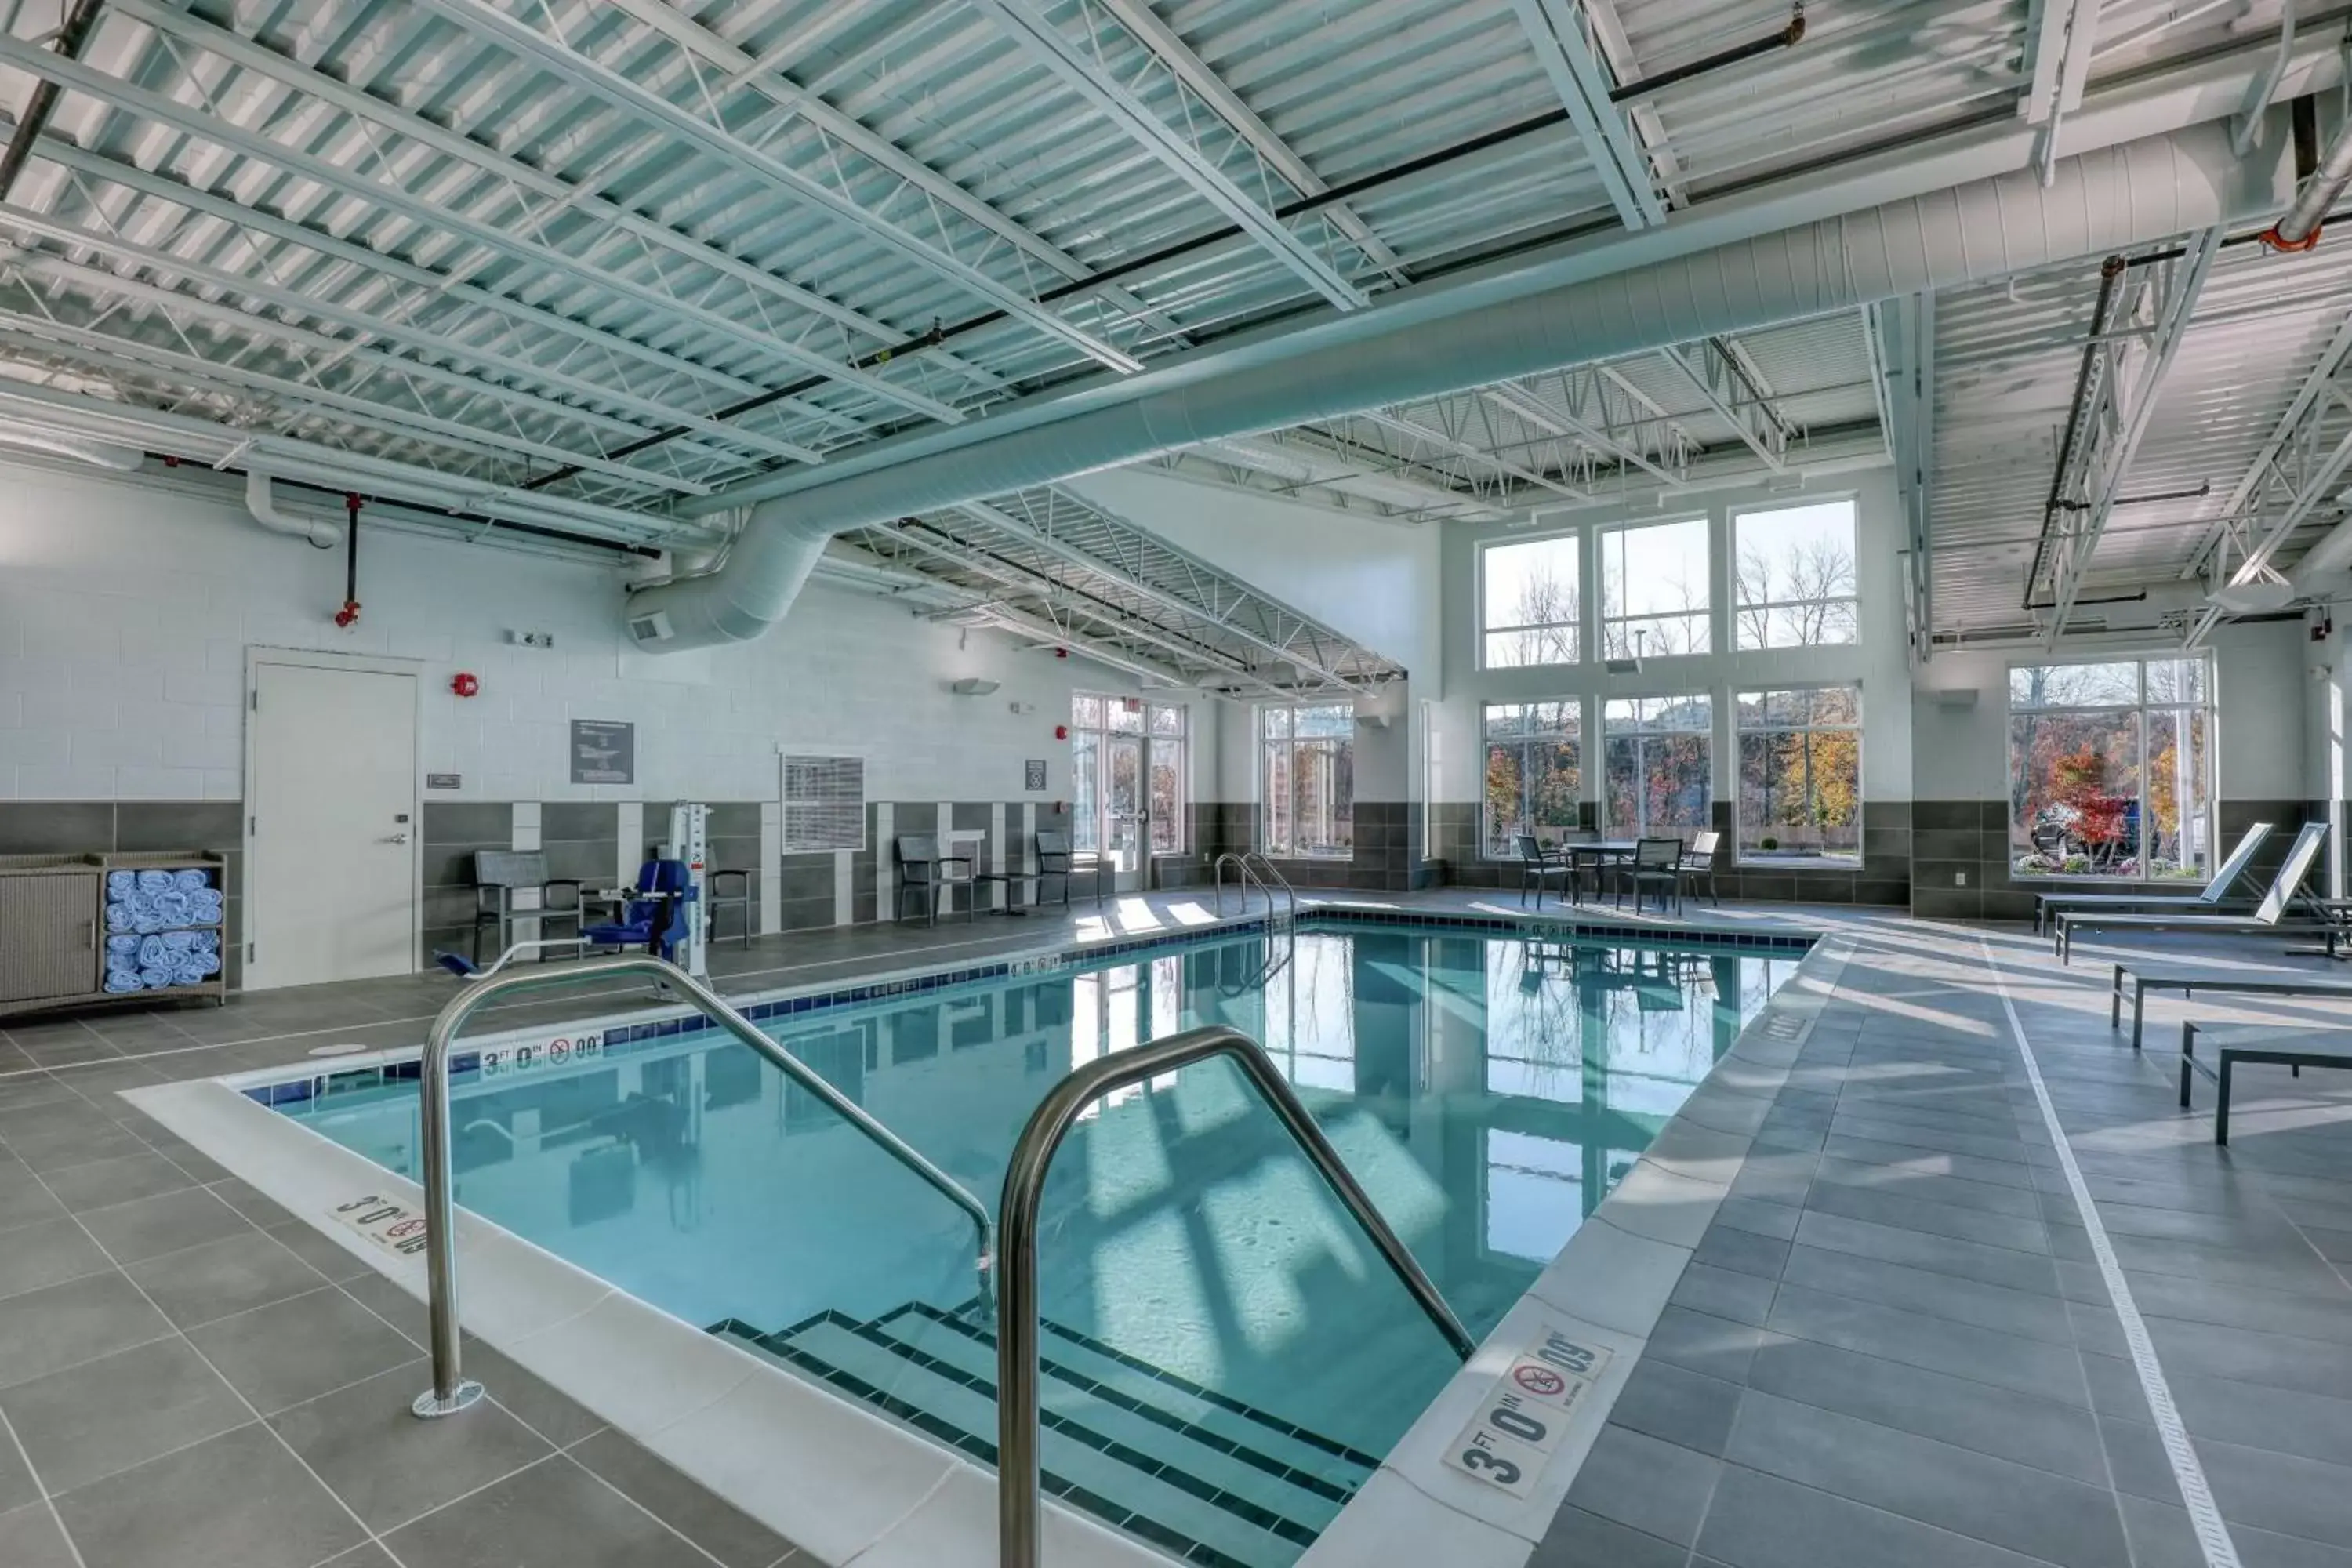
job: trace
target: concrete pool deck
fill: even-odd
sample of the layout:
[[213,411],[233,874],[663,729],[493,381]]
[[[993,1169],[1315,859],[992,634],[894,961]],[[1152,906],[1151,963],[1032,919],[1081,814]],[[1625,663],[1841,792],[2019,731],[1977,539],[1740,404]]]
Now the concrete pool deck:
[[[2241,1562],[2352,1565],[2352,1080],[2246,1068],[2229,1151],[2212,1148],[2210,1092],[2184,1116],[2164,1048],[2137,1058],[2106,1023],[2104,967],[2061,970],[2022,932],[1913,922],[1893,912],[1748,905],[1719,918],[1822,929],[1852,944],[1799,1042],[1760,1054],[1780,1081],[1748,1087],[1753,1125],[1706,1152],[1723,1190],[1664,1302],[1559,1510],[1523,1561],[1622,1568],[1891,1563],[2172,1565],[2207,1561],[2126,1328],[2000,995],[2005,990],[2165,1392]],[[517,1563],[775,1563],[792,1548],[519,1367],[488,1358],[497,1416],[470,1432],[412,1422],[395,1407],[419,1371],[422,1312],[404,1292],[121,1100],[117,1089],[304,1060],[317,1044],[415,1045],[449,984],[422,978],[259,995],[225,1009],[27,1026],[3,1042],[24,1057],[0,1086],[0,1562],[126,1568],[465,1563],[487,1541]],[[1073,918],[777,938],[713,963],[732,990],[1024,950],[1080,934]],[[2326,1007],[2236,999],[2161,1004],[2149,1036],[2161,1047],[2179,1017],[2312,1022]],[[1203,896],[1139,900],[1098,941],[1181,924]],[[2274,942],[2147,942],[2130,950],[2285,966]],[[1461,891],[1361,900],[1376,907],[1510,912],[1515,899]],[[581,1016],[612,1002],[577,994],[484,1020],[489,1028]]]

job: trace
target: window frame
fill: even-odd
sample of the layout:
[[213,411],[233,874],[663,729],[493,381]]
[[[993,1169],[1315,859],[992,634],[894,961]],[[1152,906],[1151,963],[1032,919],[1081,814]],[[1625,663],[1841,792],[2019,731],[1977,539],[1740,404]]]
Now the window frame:
[[[1860,506],[1856,493],[1811,495],[1797,500],[1777,499],[1726,508],[1726,585],[1730,597],[1727,608],[1729,654],[1779,654],[1804,648],[1860,648],[1864,638],[1860,607],[1862,574]],[[1739,524],[1744,518],[1840,504],[1847,509],[1852,533],[1852,562],[1854,593],[1815,599],[1768,600],[1750,605],[1742,600],[1739,569]],[[1853,637],[1844,641],[1808,643],[1759,643],[1750,647],[1741,638],[1744,614],[1761,612],[1768,614],[1775,610],[1846,605],[1852,608]],[[1792,685],[1773,689],[1795,689]]]
[[[1595,585],[1592,619],[1595,649],[1601,663],[1614,658],[1664,659],[1703,658],[1719,656],[1716,623],[1718,609],[1716,510],[1711,509],[1698,513],[1597,524],[1591,530]],[[1612,536],[1673,527],[1696,527],[1704,542],[1700,581],[1704,598],[1696,608],[1686,610],[1614,613],[1609,593],[1608,547]],[[1648,651],[1645,645],[1633,641],[1630,629],[1613,652],[1611,634],[1612,627],[1670,620],[1696,622],[1704,636],[1705,647],[1681,651]]]
[[[1737,865],[1862,871],[1864,847],[1860,837],[1865,827],[1866,774],[1865,752],[1865,715],[1863,682],[1858,679],[1812,681],[1785,681],[1746,687],[1734,686],[1728,690],[1731,743],[1733,862]],[[1857,845],[1853,856],[1817,854],[1799,856],[1769,852],[1751,856],[1748,848],[1742,810],[1744,785],[1741,765],[1741,742],[1751,734],[1850,732],[1854,736],[1854,795]],[[1742,727],[1741,700],[1749,695],[1768,700],[1770,695],[1828,690],[1852,692],[1855,717],[1850,725],[1807,723],[1803,725],[1767,724],[1754,730]],[[1791,645],[1850,647],[1842,645]]]
[[[1690,835],[1712,829],[1715,805],[1716,728],[1719,716],[1717,686],[1713,685],[1661,693],[1629,693],[1599,698],[1601,763],[1599,798],[1600,819],[1603,833],[1636,837],[1665,837],[1648,820],[1646,805],[1638,790],[1636,821],[1626,825],[1612,820],[1610,812],[1609,759],[1612,743],[1622,738],[1636,742],[1636,777],[1646,777],[1646,741],[1696,737],[1703,746],[1706,821],[1695,826],[1669,824]],[[1656,703],[1668,705],[1696,700],[1707,704],[1707,723],[1701,728],[1654,729],[1642,720],[1639,728],[1624,733],[1612,733],[1607,710],[1612,703]]]
[[[1580,525],[1561,531],[1532,535],[1513,534],[1480,542],[1476,547],[1476,665],[1482,669],[1570,668],[1585,663],[1586,626],[1590,617],[1585,585],[1588,530]],[[1490,559],[1496,551],[1530,548],[1547,545],[1563,545],[1572,570],[1572,591],[1576,597],[1575,614],[1570,621],[1489,625]],[[1566,658],[1503,662],[1491,658],[1491,639],[1497,637],[1529,636],[1565,632]]]
[[[2199,874],[2188,871],[2163,878],[2151,876],[2147,831],[2153,819],[2150,734],[2152,718],[2159,714],[2194,713],[2203,724],[2200,830],[2205,852],[2204,878],[2218,862],[2219,759],[2217,666],[2210,650],[2167,649],[2146,653],[2118,651],[2093,657],[2014,660],[2004,666],[2002,731],[2005,788],[2011,797],[2004,829],[2006,859],[2012,880],[2125,887],[2188,886]],[[2018,843],[2016,724],[2020,716],[2127,714],[2135,721],[2138,850],[2132,857],[2136,869],[2128,875],[2113,872],[2018,869],[2023,853]],[[2015,675],[2020,669],[2128,665],[2133,668],[2134,695],[2131,700],[2044,703],[2021,707],[2014,694]],[[2201,670],[2196,701],[2153,700],[2149,691],[2149,666],[2195,662]],[[2179,836],[2188,836],[2191,819],[2177,807]],[[2029,826],[2024,845],[2033,843]]]
[[[1578,820],[1565,824],[1529,824],[1527,831],[1535,832],[1546,827],[1577,829],[1582,826],[1583,808],[1587,801],[1591,760],[1585,725],[1585,699],[1581,696],[1480,701],[1479,752],[1481,776],[1479,816],[1479,858],[1497,862],[1517,860],[1506,841],[1498,846],[1492,816],[1493,804],[1483,783],[1496,741],[1493,733],[1491,715],[1498,709],[1561,708],[1573,715],[1575,728],[1571,737],[1577,752],[1576,782],[1573,802]],[[1524,735],[1517,738],[1524,757],[1524,747],[1546,742],[1538,736]],[[1526,798],[1526,776],[1522,761],[1521,802]]]
[[[1354,858],[1353,835],[1355,717],[1353,700],[1272,702],[1258,704],[1253,718],[1256,732],[1255,783],[1259,804],[1255,836],[1259,852],[1269,858],[1344,864]],[[1349,755],[1349,788],[1344,815],[1349,830],[1346,846],[1317,852],[1298,848],[1278,849],[1273,844],[1274,812],[1268,791],[1272,755],[1277,748],[1292,753],[1291,779],[1297,779],[1296,753],[1303,747],[1325,748],[1344,742]],[[1312,710],[1346,711],[1349,724],[1347,734],[1300,735],[1298,715]],[[1282,734],[1269,734],[1269,721],[1276,713],[1286,716]],[[1341,815],[1335,802],[1332,817],[1336,823]]]

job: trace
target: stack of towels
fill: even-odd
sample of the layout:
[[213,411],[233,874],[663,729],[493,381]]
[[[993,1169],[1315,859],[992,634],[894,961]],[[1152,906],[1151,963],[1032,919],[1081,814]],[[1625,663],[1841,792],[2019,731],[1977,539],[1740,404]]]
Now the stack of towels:
[[220,935],[216,928],[223,921],[223,896],[205,869],[111,871],[107,877],[107,992],[120,994],[195,984],[221,971]]

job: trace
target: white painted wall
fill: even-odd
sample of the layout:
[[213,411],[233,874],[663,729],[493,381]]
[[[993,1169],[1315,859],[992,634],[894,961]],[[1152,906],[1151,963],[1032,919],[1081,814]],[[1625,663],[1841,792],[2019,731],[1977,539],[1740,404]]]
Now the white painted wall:
[[[1912,795],[1912,692],[1907,670],[1900,579],[1901,525],[1889,470],[1878,469],[1823,478],[1797,491],[1731,488],[1619,509],[1590,509],[1538,516],[1528,527],[1454,525],[1446,534],[1443,574],[1444,649],[1440,770],[1444,800],[1473,803],[1482,798],[1482,708],[1488,702],[1587,698],[1585,798],[1601,799],[1601,773],[1596,763],[1601,699],[1708,690],[1715,698],[1714,789],[1719,800],[1733,787],[1735,772],[1731,692],[1740,689],[1856,680],[1863,686],[1864,798],[1906,800]],[[1714,538],[1713,648],[1707,656],[1649,659],[1641,673],[1612,677],[1594,657],[1567,667],[1480,668],[1479,552],[1483,545],[1641,521],[1708,517]],[[1731,651],[1728,521],[1732,511],[1851,495],[1856,502],[1860,641],[1850,647]],[[1597,612],[1596,584],[1584,584],[1589,622]]]
[[[427,692],[420,768],[463,774],[464,787],[429,799],[763,799],[776,796],[778,745],[865,753],[869,795],[877,799],[1066,799],[1069,746],[1054,739],[1074,689],[1133,691],[1133,679],[1084,660],[1022,650],[999,635],[935,625],[881,597],[814,584],[779,629],[754,645],[662,658],[637,653],[619,626],[620,579],[610,569],[362,526],[359,625],[346,633],[331,623],[343,592],[343,554],[264,532],[247,519],[234,485],[205,498],[121,479],[0,467],[0,799],[239,798],[245,651],[248,644],[340,650],[421,660]],[[575,716],[635,722],[639,782],[629,787],[573,786],[568,780],[568,721]],[[1217,701],[1193,698],[1196,780],[1214,781]],[[1003,689],[985,699],[953,696],[948,685],[964,675],[997,679]],[[552,631],[552,652],[507,645],[508,628]],[[1023,762],[1049,761],[1048,792],[1024,796]],[[460,700],[446,687],[459,669],[480,677],[481,695]]]

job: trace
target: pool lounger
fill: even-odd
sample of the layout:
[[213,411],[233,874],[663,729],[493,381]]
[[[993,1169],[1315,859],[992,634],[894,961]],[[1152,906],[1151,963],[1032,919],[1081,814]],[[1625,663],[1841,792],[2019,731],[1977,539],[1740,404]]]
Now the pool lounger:
[[2061,911],[2056,917],[2055,947],[2062,963],[2070,963],[2074,938],[2078,930],[2191,932],[2210,935],[2264,935],[2285,932],[2322,935],[2328,956],[2335,956],[2338,937],[2347,931],[2341,919],[2323,909],[2321,919],[2282,920],[2311,869],[2328,828],[2325,823],[2306,823],[2301,829],[2284,861],[2257,910],[2251,916],[2187,913],[2142,914]]
[[2037,935],[2045,932],[2049,917],[2064,910],[2224,912],[2231,890],[2242,877],[2259,847],[2273,829],[2269,822],[2252,823],[2237,845],[2202,889],[2195,895],[2089,893],[2066,892],[2040,894],[2037,898],[2035,925]]
[[2288,1064],[2298,1077],[2303,1066],[2352,1069],[2352,1028],[2281,1029],[2268,1026],[2203,1030],[2204,1042],[2214,1050],[2216,1059],[2210,1067],[2197,1058],[2194,1049],[2201,1026],[2192,1019],[2183,1023],[2179,1104],[2185,1110],[2190,1108],[2192,1071],[2211,1078],[2217,1085],[2215,1143],[2227,1144],[2232,1068],[2239,1063]]
[[2185,997],[2198,991],[2352,1000],[2352,982],[2315,977],[2310,974],[2119,962],[2116,964],[2111,994],[2111,1027],[2120,1027],[2126,975],[2131,976],[2132,1016],[2131,1045],[2134,1051],[2141,1050],[2146,992],[2179,990]]

